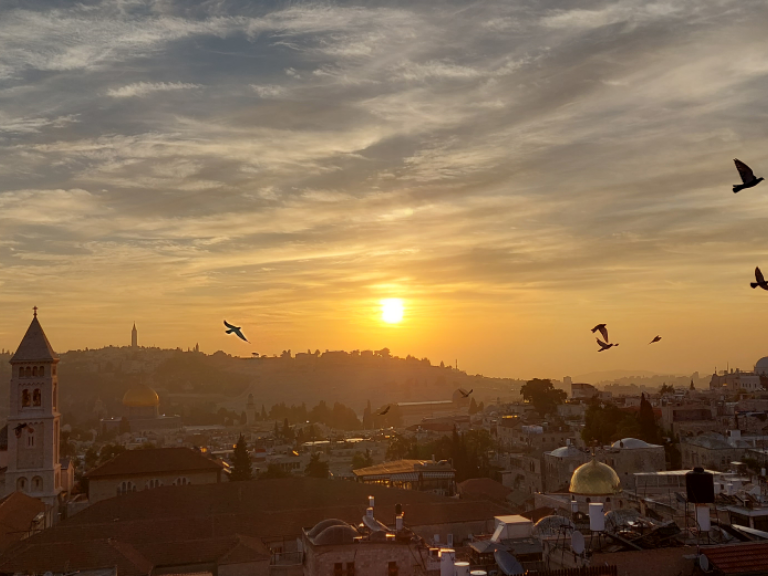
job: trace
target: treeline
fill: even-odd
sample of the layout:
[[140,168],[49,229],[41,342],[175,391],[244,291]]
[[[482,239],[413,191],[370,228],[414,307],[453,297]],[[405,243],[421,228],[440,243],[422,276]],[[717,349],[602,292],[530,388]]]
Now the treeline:
[[331,408],[325,401],[320,401],[315,407],[308,409],[304,403],[298,406],[293,405],[288,406],[283,402],[273,405],[268,413],[263,405],[261,415],[262,420],[281,420],[290,424],[307,423],[305,422],[323,424],[331,428],[342,430],[358,430],[363,427],[354,410],[336,401]]
[[416,438],[410,438],[403,436],[397,436],[390,442],[385,459],[390,460],[408,459],[429,460],[434,456],[436,461],[445,460],[451,461],[456,472],[456,481],[460,482],[472,478],[489,477],[494,478],[499,470],[491,465],[490,460],[495,448],[494,440],[489,431],[483,429],[469,430],[461,434],[455,429],[450,437],[444,437],[425,443],[419,443]]

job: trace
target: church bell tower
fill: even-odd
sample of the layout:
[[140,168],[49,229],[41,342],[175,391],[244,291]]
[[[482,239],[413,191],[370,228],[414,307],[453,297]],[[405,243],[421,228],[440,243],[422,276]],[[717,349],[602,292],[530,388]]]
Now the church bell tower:
[[137,348],[138,346],[138,334],[137,329],[135,323],[134,323],[131,334],[131,347],[133,348]]
[[58,408],[58,393],[57,366],[59,359],[54,352],[37,318],[37,310],[35,306],[33,319],[16,352],[10,360],[12,370],[8,424],[8,467],[6,473],[6,493],[21,491],[54,507],[62,490],[61,466],[59,453],[60,439],[60,414]]

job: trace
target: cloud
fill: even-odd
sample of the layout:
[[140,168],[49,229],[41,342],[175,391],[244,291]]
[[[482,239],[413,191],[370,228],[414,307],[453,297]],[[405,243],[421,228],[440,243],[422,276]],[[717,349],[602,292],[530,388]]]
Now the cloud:
[[[768,201],[761,193],[733,197],[729,187],[737,176],[730,159],[738,156],[759,170],[764,161],[768,44],[758,25],[766,6],[750,0],[697,4],[592,1],[511,3],[493,0],[478,5],[446,4],[437,12],[429,3],[309,4],[272,7],[229,3],[129,2],[5,10],[0,16],[0,266],[11,271],[2,287],[13,305],[23,301],[43,262],[58,276],[57,286],[33,285],[41,300],[65,294],[74,318],[84,310],[83,296],[119,317],[144,307],[155,315],[169,305],[198,312],[184,315],[182,335],[204,330],[202,316],[228,301],[258,316],[263,307],[280,316],[286,339],[314,337],[314,346],[360,348],[351,338],[389,339],[352,313],[348,320],[333,316],[398,291],[427,316],[418,340],[398,333],[396,345],[426,346],[433,341],[505,375],[516,369],[502,349],[497,358],[469,335],[473,330],[520,349],[521,371],[592,370],[579,347],[558,337],[578,333],[591,316],[619,318],[631,326],[706,316],[712,307],[732,310],[747,335],[747,296],[736,287],[764,254],[761,223]],[[671,354],[662,360],[672,366],[698,367],[696,353]],[[686,335],[704,351],[711,345],[694,329]],[[556,340],[558,357],[532,359]],[[757,346],[743,341],[745,356]]]
[[137,82],[119,88],[107,90],[107,95],[114,98],[119,98],[142,97],[155,92],[160,92],[184,90],[198,89],[202,87],[198,84],[175,82],[176,83],[160,82],[155,83],[147,82]]

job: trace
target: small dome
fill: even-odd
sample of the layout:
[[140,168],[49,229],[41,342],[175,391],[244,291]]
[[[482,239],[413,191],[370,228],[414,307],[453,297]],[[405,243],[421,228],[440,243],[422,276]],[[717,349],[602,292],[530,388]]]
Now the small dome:
[[615,441],[611,446],[613,448],[633,449],[648,448],[653,448],[653,445],[641,440],[633,438],[624,438],[624,439]]
[[576,494],[590,496],[609,495],[616,494],[622,491],[619,478],[615,471],[609,466],[603,463],[599,462],[593,458],[590,462],[582,465],[575,470],[571,478],[569,492]]
[[573,457],[583,454],[579,449],[572,445],[565,446],[560,447],[549,452],[550,455],[560,458]]
[[348,523],[342,520],[338,519],[326,519],[316,524],[307,534],[310,539],[314,538],[316,536],[329,527],[338,525],[345,526],[349,525]]
[[331,526],[322,531],[313,540],[314,545],[333,545],[352,544],[355,538],[360,535],[355,528],[348,524],[343,525],[337,525]]
[[755,373],[762,375],[768,375],[768,357],[764,357],[757,361],[755,368]]
[[132,386],[125,394],[122,400],[124,406],[133,408],[144,407],[154,407],[159,405],[159,398],[156,392],[151,388],[144,384],[137,384],[139,385]]

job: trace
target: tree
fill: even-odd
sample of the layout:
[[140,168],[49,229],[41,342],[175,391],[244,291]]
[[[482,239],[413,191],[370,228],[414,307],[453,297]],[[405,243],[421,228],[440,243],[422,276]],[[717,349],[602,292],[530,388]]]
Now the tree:
[[663,383],[660,389],[660,395],[668,394],[672,394],[673,395],[675,391],[674,386]]
[[692,391],[696,389],[695,388],[693,380],[690,381],[690,385],[689,389]]
[[119,423],[119,428],[118,430],[120,435],[128,433],[131,431],[130,424],[127,418],[123,416]]
[[372,466],[373,464],[373,460],[370,451],[366,449],[365,453],[361,452],[355,452],[352,459],[352,469],[355,470]]
[[329,474],[329,466],[328,462],[320,461],[320,452],[316,452],[311,455],[310,460],[305,469],[305,475],[309,477],[318,478],[327,478]]
[[400,460],[405,458],[417,452],[416,439],[410,439],[403,436],[396,435],[391,439],[385,456],[387,460]]
[[478,411],[478,406],[474,397],[472,397],[470,403],[468,410],[468,415],[473,415],[477,413]]
[[638,413],[638,422],[640,431],[639,438],[650,443],[654,443],[658,441],[658,429],[656,425],[654,412],[652,406],[643,393],[641,397],[640,409]]
[[244,436],[240,434],[232,456],[232,469],[228,479],[231,481],[242,481],[251,480],[253,476],[251,462]]
[[521,394],[526,401],[531,403],[539,414],[543,417],[548,414],[556,412],[558,405],[563,403],[567,397],[566,392],[555,388],[550,379],[542,379],[534,378],[521,387]]

